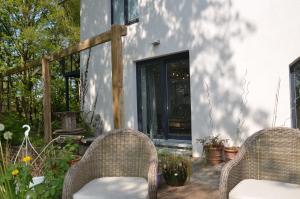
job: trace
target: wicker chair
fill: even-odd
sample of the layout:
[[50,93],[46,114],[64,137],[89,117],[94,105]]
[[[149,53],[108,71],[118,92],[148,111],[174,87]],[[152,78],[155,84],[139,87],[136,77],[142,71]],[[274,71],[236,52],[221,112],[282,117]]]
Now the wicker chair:
[[71,199],[73,195],[87,183],[94,179],[104,177],[142,177],[146,179],[148,183],[148,199],[157,199],[157,166],[158,162],[156,149],[151,140],[144,134],[134,130],[124,129],[122,130],[115,130],[105,133],[97,138],[88,149],[81,160],[76,164],[70,168],[65,177],[63,191],[62,199]]
[[230,191],[241,181],[245,179],[250,179],[265,180],[278,181],[287,183],[300,184],[300,131],[296,129],[287,128],[283,128],[264,129],[254,134],[247,139],[241,148],[240,151],[235,159],[227,163],[222,169],[220,181],[220,199],[227,199]]

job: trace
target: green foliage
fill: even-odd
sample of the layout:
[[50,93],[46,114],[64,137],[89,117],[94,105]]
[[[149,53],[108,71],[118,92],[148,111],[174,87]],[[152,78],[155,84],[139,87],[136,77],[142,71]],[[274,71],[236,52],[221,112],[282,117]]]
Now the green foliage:
[[192,173],[192,162],[190,158],[185,156],[169,152],[167,149],[162,149],[164,150],[159,151],[158,155],[159,157],[159,169],[162,173],[165,179],[170,179],[174,177],[174,176],[178,178],[185,179],[190,177]]
[[67,143],[64,147],[54,146],[48,151],[44,169],[45,173],[45,182],[34,187],[37,197],[43,199],[57,199],[61,198],[62,191],[63,187],[64,177],[66,173],[70,166],[70,162],[74,157],[74,153],[78,150],[78,145],[71,142],[73,141],[67,141]]
[[[20,145],[23,139],[24,135],[24,129],[21,127],[26,123],[24,117],[20,117],[16,114],[12,112],[8,113],[3,113],[0,118],[1,123],[5,124],[5,130],[13,133],[12,140],[12,145]],[[0,140],[3,139],[2,135]]]
[[13,165],[14,164],[9,164],[5,166],[1,165],[2,169],[1,168],[2,171],[0,179],[0,184],[6,184],[5,189],[6,187],[6,194],[4,194],[6,199],[15,199],[19,198],[21,199],[25,199],[27,194],[31,191],[29,187],[30,182],[32,182],[32,177],[30,173],[30,165],[26,165],[25,163],[20,163]]
[[[1,72],[11,68],[23,66],[32,61],[37,61],[45,54],[52,53],[58,50],[69,46],[79,41],[79,21],[80,0],[74,0],[62,1],[58,0],[0,0],[0,70]],[[6,102],[7,100],[11,105],[11,110],[17,111],[19,115],[25,117],[27,122],[36,129],[36,132],[40,132],[42,125],[42,86],[41,77],[38,72],[27,71],[21,74],[16,74],[9,77],[3,77],[12,84],[9,93],[6,97],[1,92],[1,99]],[[64,80],[61,75],[61,71],[58,63],[52,63],[52,84],[55,89],[52,90],[53,107],[58,111],[65,111],[64,94]]]
[[[29,163],[32,158],[28,156],[21,162],[16,164],[12,164],[8,159],[10,144],[11,137],[5,137],[6,142],[5,151],[3,148],[2,142],[0,139],[0,198],[7,199],[25,199],[27,195],[31,195],[32,190],[30,190],[29,185],[32,180],[31,171],[30,173],[31,167]],[[0,130],[1,132],[7,129],[3,124],[0,124],[2,128]]]
[[228,140],[226,139],[224,139],[220,138],[220,135],[215,135],[217,136],[209,136],[202,138],[197,139],[197,141],[201,143],[202,144],[204,148],[215,147],[223,147]]
[[78,26],[75,26],[70,17],[66,14],[65,9],[59,2],[58,0],[41,0],[37,1],[29,0],[25,1],[21,0],[0,0],[0,24],[1,52],[1,60],[4,60],[4,63],[0,64],[9,67],[16,66],[19,64],[23,64],[38,57],[42,57],[42,54],[52,52],[53,50],[57,50],[79,40],[79,31]]
[[[23,157],[21,162],[14,164],[10,162],[9,152],[10,140],[10,136],[6,136],[5,151],[2,147],[2,143],[0,140],[0,199],[24,199],[28,196],[33,199],[41,198],[44,199],[57,199],[61,198],[62,191],[65,173],[66,173],[70,166],[70,161],[74,159],[74,154],[76,154],[78,150],[79,144],[74,144],[74,140],[66,140],[64,146],[57,145],[53,145],[47,149],[43,156],[43,160],[41,163],[43,172],[45,177],[44,182],[29,189],[29,185],[32,180],[32,176],[31,174],[33,166],[30,164],[36,162],[29,156]],[[4,125],[0,124],[0,131],[8,130]]]
[[77,26],[80,26],[80,0],[66,0],[68,1],[63,1],[63,4],[62,4],[65,9],[68,16],[72,18],[73,23]]

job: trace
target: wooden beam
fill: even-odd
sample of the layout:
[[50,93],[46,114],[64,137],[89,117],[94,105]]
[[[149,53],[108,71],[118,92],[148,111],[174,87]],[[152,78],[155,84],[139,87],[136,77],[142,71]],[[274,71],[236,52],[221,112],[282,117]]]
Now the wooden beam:
[[16,67],[8,70],[5,72],[4,72],[3,76],[9,76],[11,75],[20,73],[25,71],[31,68],[33,68],[41,65],[40,60],[37,60],[30,62],[21,67],[20,65],[20,67]]
[[42,73],[44,90],[43,93],[43,106],[44,126],[44,141],[47,143],[51,141],[52,139],[52,135],[51,116],[51,94],[50,77],[51,79],[49,64],[49,60],[45,59],[47,58],[42,58]]
[[123,64],[122,43],[122,27],[117,25],[112,25],[111,30],[111,44],[112,72],[112,82],[113,104],[113,110],[114,124],[114,128],[117,129],[122,128],[124,125],[124,114],[123,93]]
[[127,35],[127,30],[126,26],[116,25],[112,25],[111,30],[103,33],[92,38],[83,41],[72,47],[62,50],[58,53],[54,53],[48,56],[44,56],[42,59],[42,63],[35,61],[28,63],[24,67],[20,67],[14,68],[5,72],[4,76],[10,75],[22,72],[34,67],[42,65],[42,74],[44,85],[43,107],[44,125],[44,141],[49,142],[52,138],[51,115],[51,88],[50,81],[51,77],[49,65],[49,62],[57,60],[70,55],[87,49],[106,42],[111,41],[112,65],[112,78],[113,100],[114,128],[122,128],[124,125],[124,108],[123,85],[123,64],[122,45],[122,41],[121,37]]
[[[53,53],[53,54],[49,56],[49,61],[59,60],[60,59],[66,56],[82,51],[100,44],[105,43],[111,40],[112,38],[111,31],[107,31],[103,33],[91,38],[85,40],[80,42],[76,45],[73,46],[66,49],[64,49],[57,53]],[[121,32],[119,33],[123,36],[127,35],[127,30],[126,26],[116,25],[112,25],[119,27],[119,28]]]
[[[105,43],[111,40],[111,31],[107,31],[96,36],[85,40],[80,42],[77,44],[68,48],[62,50],[56,53],[54,53],[43,57],[46,58],[50,62],[57,60],[75,53],[81,52],[82,51],[100,44]],[[26,63],[24,67],[16,67],[9,70],[5,72],[3,76],[6,76],[23,72],[24,71],[41,65],[40,60],[36,60],[38,61],[33,61],[27,64]],[[127,35],[127,30],[126,26],[116,25],[112,25],[120,28],[122,37]]]
[[[0,93],[4,92],[2,91],[3,89],[3,79],[1,75],[0,76]],[[1,101],[3,100],[1,95],[0,98],[0,117],[2,113],[2,106],[3,102]]]

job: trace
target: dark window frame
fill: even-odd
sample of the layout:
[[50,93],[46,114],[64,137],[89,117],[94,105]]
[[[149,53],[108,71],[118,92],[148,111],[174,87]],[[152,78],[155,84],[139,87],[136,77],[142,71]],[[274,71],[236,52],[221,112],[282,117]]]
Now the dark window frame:
[[[124,0],[124,22],[125,24],[123,25],[129,25],[139,22],[139,16],[135,19],[129,21],[128,18],[128,0]],[[111,25],[115,24],[114,21],[114,0],[111,0]]]
[[291,124],[292,128],[297,128],[298,124],[297,123],[297,112],[296,107],[297,109],[296,96],[296,89],[295,80],[296,82],[295,67],[300,63],[300,59],[298,59],[292,63],[289,67],[290,87],[290,101],[291,119]]
[[[160,79],[162,83],[162,88],[165,89],[165,92],[162,92],[163,104],[164,113],[163,114],[163,123],[162,123],[164,131],[165,132],[163,136],[164,139],[178,139],[178,136],[173,136],[169,135],[169,131],[170,132],[168,123],[169,119],[168,98],[167,92],[168,86],[167,88],[167,83],[168,81],[166,64],[169,62],[178,60],[182,59],[186,59],[190,60],[189,55],[189,51],[182,51],[184,52],[179,52],[171,55],[163,56],[157,58],[149,59],[141,61],[136,62],[136,79],[137,97],[137,101],[138,131],[142,131],[143,127],[142,120],[141,94],[141,74],[140,76],[141,71],[141,67],[146,64],[153,63],[159,64],[161,73],[160,75]],[[180,136],[180,140],[191,140],[192,136],[192,135],[188,136]],[[190,117],[191,119],[191,114]]]

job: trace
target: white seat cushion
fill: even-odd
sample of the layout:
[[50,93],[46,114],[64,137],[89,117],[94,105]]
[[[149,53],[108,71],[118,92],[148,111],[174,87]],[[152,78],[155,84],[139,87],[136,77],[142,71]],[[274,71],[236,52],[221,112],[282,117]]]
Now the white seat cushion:
[[229,195],[229,199],[299,199],[300,195],[300,185],[296,184],[285,183],[276,181],[260,180],[251,179],[247,179],[242,181],[238,184],[230,191]]
[[137,177],[105,177],[101,178],[98,178],[91,181],[87,184],[83,186],[80,190],[73,195],[73,199],[121,199],[119,198],[126,199],[143,199],[147,198],[148,194],[148,185],[147,181],[143,178]]

